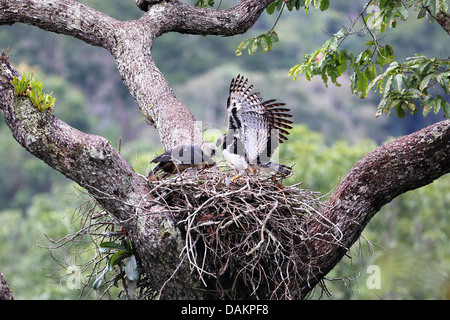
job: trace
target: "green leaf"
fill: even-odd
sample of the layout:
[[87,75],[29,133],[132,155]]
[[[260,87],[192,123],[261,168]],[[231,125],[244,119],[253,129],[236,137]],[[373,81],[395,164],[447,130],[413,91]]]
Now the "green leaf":
[[398,14],[403,21],[407,20],[408,16],[408,11],[404,6],[400,6],[396,8],[396,13],[398,13]]
[[385,52],[388,59],[392,61],[395,59],[394,51],[392,47],[393,46],[391,46],[387,44],[385,47]]
[[422,6],[421,6],[418,12],[417,19],[421,19],[426,16],[426,12],[427,13],[425,8]]
[[357,57],[355,58],[354,63],[356,63],[356,64],[360,62],[363,57],[363,56],[365,52],[364,50],[363,52],[359,53]]
[[366,76],[369,81],[372,81],[376,78],[377,74],[376,68],[375,65],[371,65],[370,67],[365,70]]
[[266,12],[270,15],[274,13],[275,9],[276,9],[277,3],[275,0],[274,2],[273,2],[266,8]]
[[432,100],[434,101],[434,113],[437,114],[441,108],[442,101],[443,100],[439,99],[440,96],[437,97],[439,98],[437,99]]
[[383,97],[386,97],[390,90],[390,88],[392,81],[393,76],[391,75],[386,75],[388,76],[384,77],[381,83],[380,92],[380,94],[381,92]]
[[328,88],[328,78],[326,70],[327,72],[327,66],[325,66],[322,68],[321,77],[323,82],[326,88],[327,86]]
[[422,104],[423,109],[423,113],[422,113],[424,117],[426,117],[431,109],[432,109],[432,105],[429,103],[427,102]]
[[366,19],[366,23],[369,29],[373,29],[382,32],[384,23],[383,18],[380,11],[375,11],[367,16]]
[[254,38],[254,40],[253,38],[251,42],[250,40],[250,43],[248,47],[248,51],[249,55],[253,55],[258,49],[258,38]]
[[442,96],[438,95],[438,98],[441,102],[441,106],[443,110],[444,114],[445,117],[450,118],[450,105]]
[[92,287],[94,290],[98,290],[100,287],[103,281],[103,277],[98,277],[100,278],[97,278],[94,282]]
[[343,74],[346,70],[347,68],[348,60],[346,56],[341,52],[338,59],[338,70],[339,76]]
[[389,45],[387,45],[383,47],[379,47],[377,51],[377,63],[382,66],[388,62],[392,62],[395,58],[394,52],[393,48]]
[[358,76],[357,81],[357,91],[361,93],[360,96],[361,98],[365,98],[367,94],[368,83],[367,80],[365,73],[362,73]]
[[118,273],[114,279],[113,285],[116,287],[118,287],[118,282],[119,280],[123,280],[125,275],[125,271],[121,271],[123,272]]
[[421,91],[422,91],[428,86],[429,82],[432,78],[436,76],[435,74],[428,74],[428,75],[424,77],[420,84],[419,89]]
[[404,118],[406,114],[404,108],[402,107],[403,105],[403,101],[399,100],[395,100],[393,104],[393,107],[395,107],[396,113],[399,118],[404,119]]
[[394,77],[392,84],[394,90],[399,91],[403,88],[403,81],[404,83],[403,75],[401,74],[396,74]]
[[433,13],[437,13],[439,6],[439,0],[431,0],[427,1],[424,1],[423,6],[425,6]]
[[436,79],[446,94],[450,94],[450,77],[447,75],[449,74],[442,73],[438,75],[437,74]]
[[352,52],[347,49],[342,49],[341,52],[345,57],[346,59],[351,61],[355,59],[353,52]]
[[329,0],[322,0],[321,2],[320,0],[320,4],[319,7],[321,11],[324,11],[328,9],[329,5]]
[[213,0],[197,0],[195,4],[195,6],[203,8],[208,7],[208,6],[213,7],[215,3],[215,1]]
[[105,267],[105,268],[100,275],[94,282],[92,287],[94,290],[98,290],[101,287],[104,277],[108,271],[108,267]]
[[380,82],[383,77],[385,77],[385,73],[381,74],[375,77],[371,82],[368,87],[367,92],[368,92],[375,86],[377,86],[377,88],[380,88],[380,83],[382,82]]
[[419,65],[416,70],[418,74],[425,73],[429,73],[430,68],[432,68],[432,64],[430,60],[426,59],[426,60],[419,64]]
[[258,36],[257,40],[258,50],[264,53],[271,51],[272,47],[272,42],[270,38],[266,33],[265,35]]
[[385,113],[385,107],[387,103],[387,99],[385,98],[383,98],[380,102],[380,103],[377,108],[376,117],[380,116],[384,111]]
[[102,248],[112,249],[125,250],[126,250],[126,248],[120,244],[119,244],[115,242],[103,242],[98,245]]
[[273,30],[270,30],[267,34],[271,41],[274,42],[278,42],[279,40],[279,39],[278,35],[276,31],[272,29]]
[[235,52],[235,55],[238,56],[242,55],[242,50],[246,49],[250,43],[253,39],[247,39],[243,41],[238,45],[238,46]]
[[111,271],[115,265],[123,259],[128,255],[128,251],[124,250],[120,250],[112,255],[109,259],[108,262],[108,270]]

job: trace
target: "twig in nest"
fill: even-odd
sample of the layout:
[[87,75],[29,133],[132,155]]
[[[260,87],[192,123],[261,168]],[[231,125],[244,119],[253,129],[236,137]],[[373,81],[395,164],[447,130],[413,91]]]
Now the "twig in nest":
[[[276,201],[274,206],[269,212],[262,223],[259,219],[257,219],[259,223],[260,221],[261,227],[260,233],[261,235],[261,239],[259,243],[256,246],[246,253],[246,255],[248,255],[252,254],[256,249],[257,251],[265,240],[264,237],[264,232],[266,232],[266,228],[265,228],[267,221],[272,213],[277,207],[278,205],[278,201]],[[270,231],[268,231],[269,237],[270,235],[272,239],[274,239],[273,235],[271,235]]]

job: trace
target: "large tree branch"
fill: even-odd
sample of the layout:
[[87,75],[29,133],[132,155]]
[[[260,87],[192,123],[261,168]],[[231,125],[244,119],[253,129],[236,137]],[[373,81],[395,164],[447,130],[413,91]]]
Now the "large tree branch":
[[178,145],[202,145],[201,127],[197,126],[195,118],[186,106],[177,99],[170,85],[156,66],[150,52],[153,43],[155,30],[154,25],[138,20],[124,25],[116,33],[117,44],[111,52],[116,60],[117,67],[125,83],[136,102],[149,121],[158,131],[163,148],[168,150]]
[[446,32],[450,35],[450,16],[447,12],[441,11],[437,12],[439,13],[433,13],[435,12],[428,7],[425,7],[425,8],[430,15],[437,21]]
[[205,35],[212,35],[231,36],[244,33],[258,20],[261,14],[273,0],[242,0],[239,4],[229,9],[225,9],[201,8],[186,4],[180,1],[170,1],[155,5],[150,8],[146,15],[151,16],[162,9],[163,11],[161,27],[157,35],[164,33],[173,31],[183,33]]
[[0,25],[13,24],[18,22],[36,26],[42,29],[75,37],[87,43],[97,46],[103,47],[109,50],[114,46],[114,29],[120,28],[121,22],[89,7],[73,0],[60,0],[50,1],[28,0],[0,0]]
[[[155,36],[155,32],[158,28],[154,19],[149,25],[143,21],[136,21],[122,22],[109,17],[89,7],[72,0],[60,0],[50,1],[32,0],[28,1],[4,0],[0,2],[0,24],[12,24],[18,22],[26,23],[50,31],[70,35],[93,45],[103,47],[112,53],[116,60],[119,72],[142,112],[148,116],[149,123],[153,124],[160,134],[161,142],[166,150],[182,144],[202,144],[201,129],[195,125],[195,119],[187,107],[177,100],[175,95],[167,81],[155,65],[150,52]],[[154,16],[157,22],[159,16]]]
[[[86,134],[71,127],[48,112],[40,112],[31,103],[28,97],[16,96],[10,82],[17,73],[7,61],[0,59],[0,108],[14,138],[29,152],[86,189],[101,206],[117,220],[119,224],[134,243],[143,268],[157,286],[161,286],[171,276],[179,261],[179,246],[180,236],[170,215],[159,208],[152,200],[147,180],[136,173],[107,140],[100,136]],[[182,269],[176,275],[177,280],[167,286],[167,293],[194,298],[194,292],[171,289],[172,285],[176,287],[183,283],[190,283],[194,281],[189,272]],[[173,298],[177,296],[165,296]]]
[[273,0],[259,1],[245,0],[229,10],[203,9],[194,7],[178,1],[165,1],[154,5],[140,20],[122,22],[109,17],[89,7],[72,0],[57,0],[53,1],[31,0],[27,1],[3,0],[0,4],[0,24],[27,23],[49,31],[70,35],[96,46],[100,46],[111,52],[116,60],[119,72],[139,107],[158,131],[163,148],[167,150],[181,144],[193,144],[198,145],[202,144],[201,130],[189,109],[177,99],[171,87],[154,63],[151,54],[154,38],[166,32],[173,31],[196,34],[231,35],[244,32],[255,23],[261,13]]
[[401,194],[426,185],[443,175],[450,172],[450,120],[446,120],[381,146],[367,155],[352,168],[331,196],[321,218],[310,221],[306,227],[313,240],[305,243],[302,249],[310,269],[310,273],[305,275],[305,284],[302,290],[304,296],[340,261],[348,250],[358,238],[370,219],[385,205]]

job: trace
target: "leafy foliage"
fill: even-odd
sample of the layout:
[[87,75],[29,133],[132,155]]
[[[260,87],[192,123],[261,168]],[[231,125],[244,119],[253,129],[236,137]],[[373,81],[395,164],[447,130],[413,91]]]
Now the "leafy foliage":
[[[138,269],[135,255],[132,252],[131,244],[129,242],[123,241],[125,243],[120,243],[112,241],[101,242],[99,246],[108,257],[106,266],[101,274],[97,277],[92,286],[93,290],[99,290],[108,271],[113,271],[117,266],[118,270],[115,275],[114,284],[116,287],[119,280],[126,282],[125,275],[129,281],[137,281],[141,277]],[[121,270],[124,262],[124,271]]]
[[291,12],[294,8],[297,10],[304,7],[306,12],[308,12],[309,8],[312,6],[317,9],[319,9],[323,11],[328,9],[329,5],[329,0],[277,0],[267,7],[267,13],[272,14],[276,10],[281,12],[285,6]]
[[[355,31],[356,20],[349,29],[343,28],[323,43],[322,47],[310,54],[305,55],[304,62],[291,68],[289,74],[295,78],[302,73],[309,81],[314,76],[320,76],[326,86],[330,78],[333,84],[339,86],[337,79],[347,71],[351,74],[351,91],[363,99],[374,89],[382,95],[376,114],[378,116],[383,113],[389,116],[394,109],[399,118],[404,118],[407,113],[416,114],[420,105],[423,109],[424,117],[432,110],[437,114],[441,109],[446,117],[450,117],[450,105],[442,94],[450,95],[450,60],[437,58],[430,59],[420,54],[407,58],[405,63],[400,63],[395,60],[394,49],[388,44],[381,44],[377,35],[385,32],[387,28],[396,28],[398,20],[407,20],[409,15],[408,9],[414,7],[418,12],[418,19],[425,17],[427,9],[436,12],[449,9],[446,1],[381,1],[377,3],[369,1],[359,16],[363,24],[362,28]],[[365,43],[365,49],[358,54],[342,47],[343,42],[351,35],[369,34],[372,39]]]
[[240,43],[236,50],[235,54],[238,56],[242,55],[242,50],[248,48],[248,52],[251,56],[258,51],[265,53],[272,50],[273,43],[280,41],[278,35],[273,29],[268,32],[260,35],[256,37],[247,39]]
[[[235,53],[238,56],[242,55],[242,50],[248,48],[248,54],[251,55],[255,54],[258,51],[265,53],[271,51],[274,43],[279,41],[278,35],[274,29],[277,22],[275,24],[268,32],[253,38],[249,38],[241,42],[238,46]],[[298,10],[304,6],[306,12],[308,11],[311,5],[318,9],[322,10],[326,10],[329,5],[329,0],[278,0],[270,4],[266,10],[268,14],[273,14],[276,10],[280,12],[280,16],[285,7],[291,12],[294,8]],[[197,1],[200,2],[207,2],[205,1]]]
[[418,109],[417,105],[423,106],[423,115],[426,116],[432,109],[436,114],[442,109],[446,117],[450,117],[450,105],[442,95],[438,94],[429,94],[429,90],[434,87],[435,84],[439,84],[445,94],[450,95],[450,61],[443,61],[437,58],[429,59],[422,55],[415,55],[414,57],[408,58],[406,62],[402,64],[393,61],[383,73],[372,79],[367,88],[367,92],[374,88],[382,94],[382,99],[378,107],[377,116],[384,112],[389,115],[394,108],[399,118],[405,118],[405,113],[416,114]]
[[204,8],[207,7],[213,7],[215,3],[215,0],[196,0],[195,6]]
[[42,81],[36,82],[33,76],[29,74],[24,74],[19,80],[16,75],[11,82],[15,89],[16,95],[20,96],[28,96],[33,105],[40,111],[43,112],[48,109],[52,109],[56,99],[52,97],[52,93],[46,94],[42,92],[43,86]]

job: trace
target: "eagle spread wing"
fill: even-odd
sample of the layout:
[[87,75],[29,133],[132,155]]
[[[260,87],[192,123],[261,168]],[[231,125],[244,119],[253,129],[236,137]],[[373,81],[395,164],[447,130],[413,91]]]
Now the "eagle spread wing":
[[[259,93],[251,93],[253,85],[248,86],[248,80],[239,75],[231,81],[227,104],[228,120],[228,128],[227,132],[220,140],[224,153],[224,158],[239,171],[245,170],[251,167],[262,170],[275,168],[276,164],[272,163],[271,159],[278,145],[287,140],[288,130],[292,128],[291,114],[287,113],[291,110],[284,107],[285,103],[278,103],[275,99],[263,101]],[[279,165],[276,172],[285,173],[289,171],[286,166]]]
[[149,163],[157,163],[156,167],[149,173],[149,177],[154,176],[156,173],[161,171],[167,174],[172,174],[181,173],[189,168],[199,169],[198,170],[209,167],[214,166],[216,162],[214,158],[217,152],[216,146],[211,143],[203,143],[201,147],[197,146],[185,145],[178,146],[159,155]]

